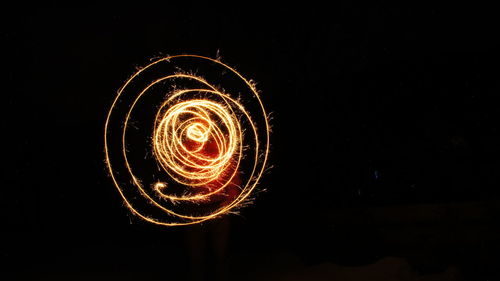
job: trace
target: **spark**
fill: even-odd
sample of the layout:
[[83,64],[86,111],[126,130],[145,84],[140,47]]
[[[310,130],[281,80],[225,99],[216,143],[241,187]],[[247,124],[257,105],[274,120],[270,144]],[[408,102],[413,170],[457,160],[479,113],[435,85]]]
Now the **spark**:
[[[114,100],[106,118],[104,138],[106,163],[113,182],[128,209],[137,216],[151,223],[168,226],[195,224],[229,213],[246,204],[266,168],[269,151],[269,120],[254,82],[247,80],[234,69],[218,60],[196,55],[178,55],[161,58],[140,69],[126,81]],[[161,175],[154,175],[155,180],[148,183],[148,177],[141,177],[137,167],[142,167],[141,163],[132,163],[133,154],[141,150],[128,144],[129,128],[141,128],[132,117],[141,100],[147,95],[153,95],[155,87],[164,87],[161,106],[148,106],[156,111],[150,125],[152,132],[146,137],[151,144],[148,148],[148,154],[160,169]],[[208,67],[225,75],[231,73],[232,82],[222,90],[217,80],[210,82],[182,63],[187,61]],[[243,85],[237,90],[231,91],[232,84]]]

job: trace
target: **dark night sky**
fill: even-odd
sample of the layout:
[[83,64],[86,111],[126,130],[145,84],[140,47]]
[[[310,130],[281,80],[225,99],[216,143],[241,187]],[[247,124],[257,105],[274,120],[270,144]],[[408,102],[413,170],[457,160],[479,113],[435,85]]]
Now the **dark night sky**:
[[[168,54],[191,53],[214,57],[220,52],[222,60],[256,82],[266,106],[272,114],[272,132],[271,170],[263,179],[261,185],[267,191],[257,195],[255,203],[230,219],[229,259],[242,261],[236,269],[246,273],[245,265],[258,267],[276,253],[290,253],[308,265],[329,262],[344,265],[365,265],[387,256],[413,257],[403,249],[421,247],[413,240],[404,245],[383,243],[379,229],[371,223],[345,223],[373,209],[452,204],[496,205],[499,200],[500,141],[498,100],[499,84],[498,18],[491,7],[405,6],[396,7],[386,4],[358,7],[342,3],[328,7],[235,7],[183,5],[67,8],[55,7],[16,7],[4,10],[2,19],[3,75],[2,108],[3,169],[1,198],[2,238],[0,253],[9,272],[37,280],[45,276],[85,276],[90,273],[105,272],[110,279],[136,274],[145,280],[156,280],[163,270],[172,271],[177,280],[189,266],[185,238],[191,228],[165,228],[147,224],[129,214],[114,188],[104,165],[103,141],[104,119],[117,90],[138,66],[145,65],[151,58]],[[483,237],[498,235],[498,225],[489,215],[479,219],[486,230],[472,237],[472,246],[458,243],[454,250],[445,250],[439,244],[425,255],[439,258],[439,266],[458,265],[466,278],[497,276],[498,254],[481,252],[484,246],[499,249],[499,238],[490,241]],[[481,267],[470,264],[475,254],[483,255],[494,264]],[[211,222],[197,228],[200,232],[209,231]],[[471,225],[458,223],[458,230],[467,230]]]

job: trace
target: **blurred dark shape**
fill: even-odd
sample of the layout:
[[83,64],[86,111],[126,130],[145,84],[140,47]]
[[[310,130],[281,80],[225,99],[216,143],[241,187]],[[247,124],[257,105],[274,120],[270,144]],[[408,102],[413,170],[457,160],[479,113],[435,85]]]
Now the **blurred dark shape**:
[[461,280],[462,276],[456,267],[448,267],[444,272],[426,275],[421,275],[414,271],[409,264],[404,258],[388,257],[369,265],[354,267],[341,266],[331,263],[323,263],[318,265],[290,268],[285,271],[268,272],[255,276],[251,272],[249,276],[233,280],[248,280],[271,281],[307,281],[311,280],[318,281],[328,281],[332,280],[339,281],[457,281]]
[[198,225],[194,225],[186,227],[186,244],[189,254],[189,261],[188,272],[189,280],[195,281],[206,280],[227,280],[227,255],[230,227],[230,219],[227,217],[223,217]]

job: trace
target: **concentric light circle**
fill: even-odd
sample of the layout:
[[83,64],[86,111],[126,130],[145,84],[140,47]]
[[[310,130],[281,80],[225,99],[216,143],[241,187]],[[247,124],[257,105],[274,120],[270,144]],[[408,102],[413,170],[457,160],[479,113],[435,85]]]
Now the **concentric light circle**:
[[113,181],[126,205],[132,212],[148,222],[167,226],[192,224],[209,220],[232,211],[247,202],[265,170],[269,149],[269,123],[263,104],[253,84],[241,76],[237,71],[218,60],[194,55],[179,55],[162,58],[137,71],[121,88],[109,111],[105,125],[105,145],[106,163]]

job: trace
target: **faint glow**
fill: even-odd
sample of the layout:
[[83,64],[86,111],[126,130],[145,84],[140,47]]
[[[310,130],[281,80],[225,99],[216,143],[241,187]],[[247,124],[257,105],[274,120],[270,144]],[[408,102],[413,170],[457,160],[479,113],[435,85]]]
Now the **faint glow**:
[[[111,176],[115,185],[126,205],[132,212],[148,222],[167,226],[192,224],[202,222],[226,214],[245,203],[259,181],[265,169],[269,150],[269,127],[267,115],[258,93],[253,85],[232,68],[217,60],[205,57],[192,55],[180,55],[159,59],[136,72],[119,91],[108,114],[105,125],[105,146],[106,162]],[[161,106],[151,105],[151,109],[156,111],[150,136],[143,136],[150,139],[150,154],[162,173],[162,180],[146,183],[138,177],[132,166],[141,166],[141,163],[130,163],[129,156],[136,147],[127,147],[127,130],[135,125],[132,119],[132,113],[139,101],[152,87],[160,85],[165,81],[170,81],[173,85],[172,89],[164,89]],[[219,81],[210,83],[200,74],[194,74],[192,69],[176,71],[172,73],[160,73],[160,77],[146,82],[137,90],[130,85],[140,78],[144,71],[157,68],[163,70],[160,65],[175,65],[177,59],[189,60],[202,64],[215,65],[219,71],[226,71],[232,74],[238,82],[243,85],[247,93],[241,92],[233,93],[219,90],[226,85],[218,85]],[[135,196],[129,196],[127,192],[139,194],[149,207],[138,208]],[[114,130],[121,130],[119,139],[110,137]],[[253,103],[252,112],[248,112],[245,107],[245,103]],[[135,95],[128,103],[123,101],[125,95]],[[185,81],[193,82],[200,86],[194,87]],[[182,188],[182,192],[172,192],[176,189]],[[201,208],[205,213],[196,211]],[[217,201],[216,207],[211,207]],[[154,209],[150,213],[148,208]]]

